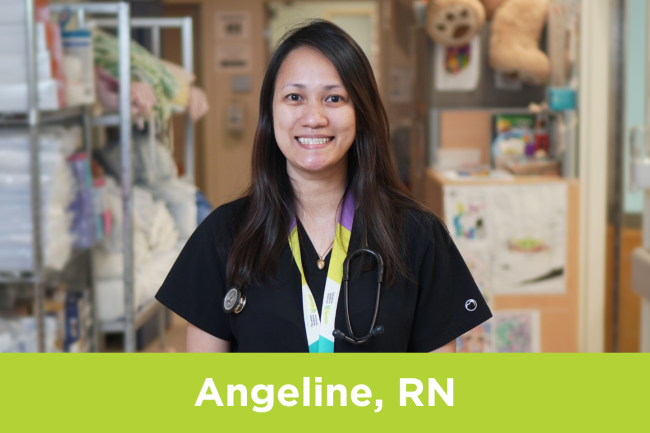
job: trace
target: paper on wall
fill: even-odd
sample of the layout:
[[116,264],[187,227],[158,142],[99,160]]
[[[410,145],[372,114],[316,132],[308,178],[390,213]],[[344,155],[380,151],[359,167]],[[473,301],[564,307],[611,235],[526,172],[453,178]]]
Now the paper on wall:
[[445,220],[454,241],[461,249],[463,243],[487,243],[489,233],[487,212],[488,206],[485,191],[475,186],[455,186],[453,187],[445,187],[444,192],[444,200]]
[[218,40],[244,40],[249,39],[251,31],[251,14],[247,11],[219,11],[214,14],[214,22],[215,38]]
[[252,46],[248,43],[220,43],[215,46],[215,71],[217,72],[248,73],[251,69],[252,59]]
[[481,353],[492,352],[494,351],[493,347],[492,318],[459,337],[456,342],[457,346],[456,348],[458,353]]
[[411,103],[412,101],[413,68],[406,66],[393,66],[390,71],[390,87],[389,100],[393,103]]
[[540,336],[540,315],[539,310],[510,310],[508,311],[496,311],[492,320],[494,328],[493,335],[494,343],[494,351],[498,353],[538,353],[541,351]]
[[495,294],[560,294],[565,292],[566,247],[567,189],[564,182],[532,185],[470,185],[448,186],[444,188],[444,200],[445,220],[453,239],[471,271],[474,278],[487,301]]
[[481,57],[480,52],[481,46],[480,41],[480,37],[476,34],[469,44],[458,48],[451,48],[436,44],[434,50],[434,57],[435,89],[438,91],[472,91],[477,89],[480,75],[480,63]]
[[551,184],[490,186],[489,191],[489,228],[491,239],[491,288],[495,294],[557,294],[564,293],[566,288],[566,252],[567,188],[565,183],[553,183]]

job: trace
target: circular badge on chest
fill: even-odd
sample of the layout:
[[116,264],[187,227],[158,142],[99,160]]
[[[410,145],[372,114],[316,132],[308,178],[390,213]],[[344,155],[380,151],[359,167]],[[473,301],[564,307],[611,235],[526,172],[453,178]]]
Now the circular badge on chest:
[[466,301],[465,306],[466,309],[471,312],[472,311],[476,310],[477,306],[477,302],[473,299],[470,299]]

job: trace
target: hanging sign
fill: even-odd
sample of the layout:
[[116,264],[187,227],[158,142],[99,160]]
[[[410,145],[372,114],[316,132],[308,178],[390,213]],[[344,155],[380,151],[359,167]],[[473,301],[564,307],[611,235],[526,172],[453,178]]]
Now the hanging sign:
[[225,12],[216,12],[214,16],[214,20],[215,36],[217,40],[246,40],[250,38],[250,21],[251,23],[250,13],[246,11],[229,11]]
[[252,57],[252,49],[249,43],[224,43],[215,46],[215,68],[216,72],[248,73],[251,69]]

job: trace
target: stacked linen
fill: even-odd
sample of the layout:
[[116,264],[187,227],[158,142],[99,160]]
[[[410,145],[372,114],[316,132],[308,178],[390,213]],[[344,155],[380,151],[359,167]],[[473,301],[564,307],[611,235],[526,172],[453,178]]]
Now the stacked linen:
[[[3,217],[0,221],[0,271],[31,271],[33,264],[33,241],[31,207],[31,186],[29,136],[27,131],[19,129],[0,130],[0,213]],[[43,254],[45,267],[55,270],[61,270],[69,258],[74,240],[69,231],[71,216],[67,208],[75,195],[75,182],[66,159],[74,150],[80,139],[80,129],[74,128],[69,130],[59,127],[44,129],[39,137],[40,153],[41,216],[43,239]]]
[[[133,187],[133,206],[134,210],[133,227],[134,260],[135,268],[134,293],[136,307],[141,307],[151,301],[158,288],[162,283],[180,251],[178,243],[178,233],[173,219],[164,203],[154,199],[151,193],[141,187]],[[124,257],[122,250],[122,207],[121,192],[115,181],[107,176],[105,188],[108,207],[114,219],[114,231],[96,246],[93,258],[96,281],[98,316],[101,321],[110,321],[119,319],[124,316],[124,295],[123,272]]]
[[[27,53],[25,10],[25,0],[0,0],[0,5],[3,11],[0,15],[0,112],[25,112],[27,108]],[[38,85],[38,105],[41,110],[54,110],[65,106],[65,79],[62,62],[63,52],[59,28],[57,24],[47,21],[48,12],[46,7],[39,6],[37,12],[36,35],[36,69]]]

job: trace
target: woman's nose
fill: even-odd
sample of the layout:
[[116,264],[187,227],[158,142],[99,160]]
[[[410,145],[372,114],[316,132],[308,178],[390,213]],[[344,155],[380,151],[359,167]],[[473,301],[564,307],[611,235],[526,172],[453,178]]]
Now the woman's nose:
[[328,125],[328,120],[324,112],[321,104],[315,103],[310,103],[305,106],[305,110],[301,118],[301,126],[305,127],[314,128],[323,127]]

